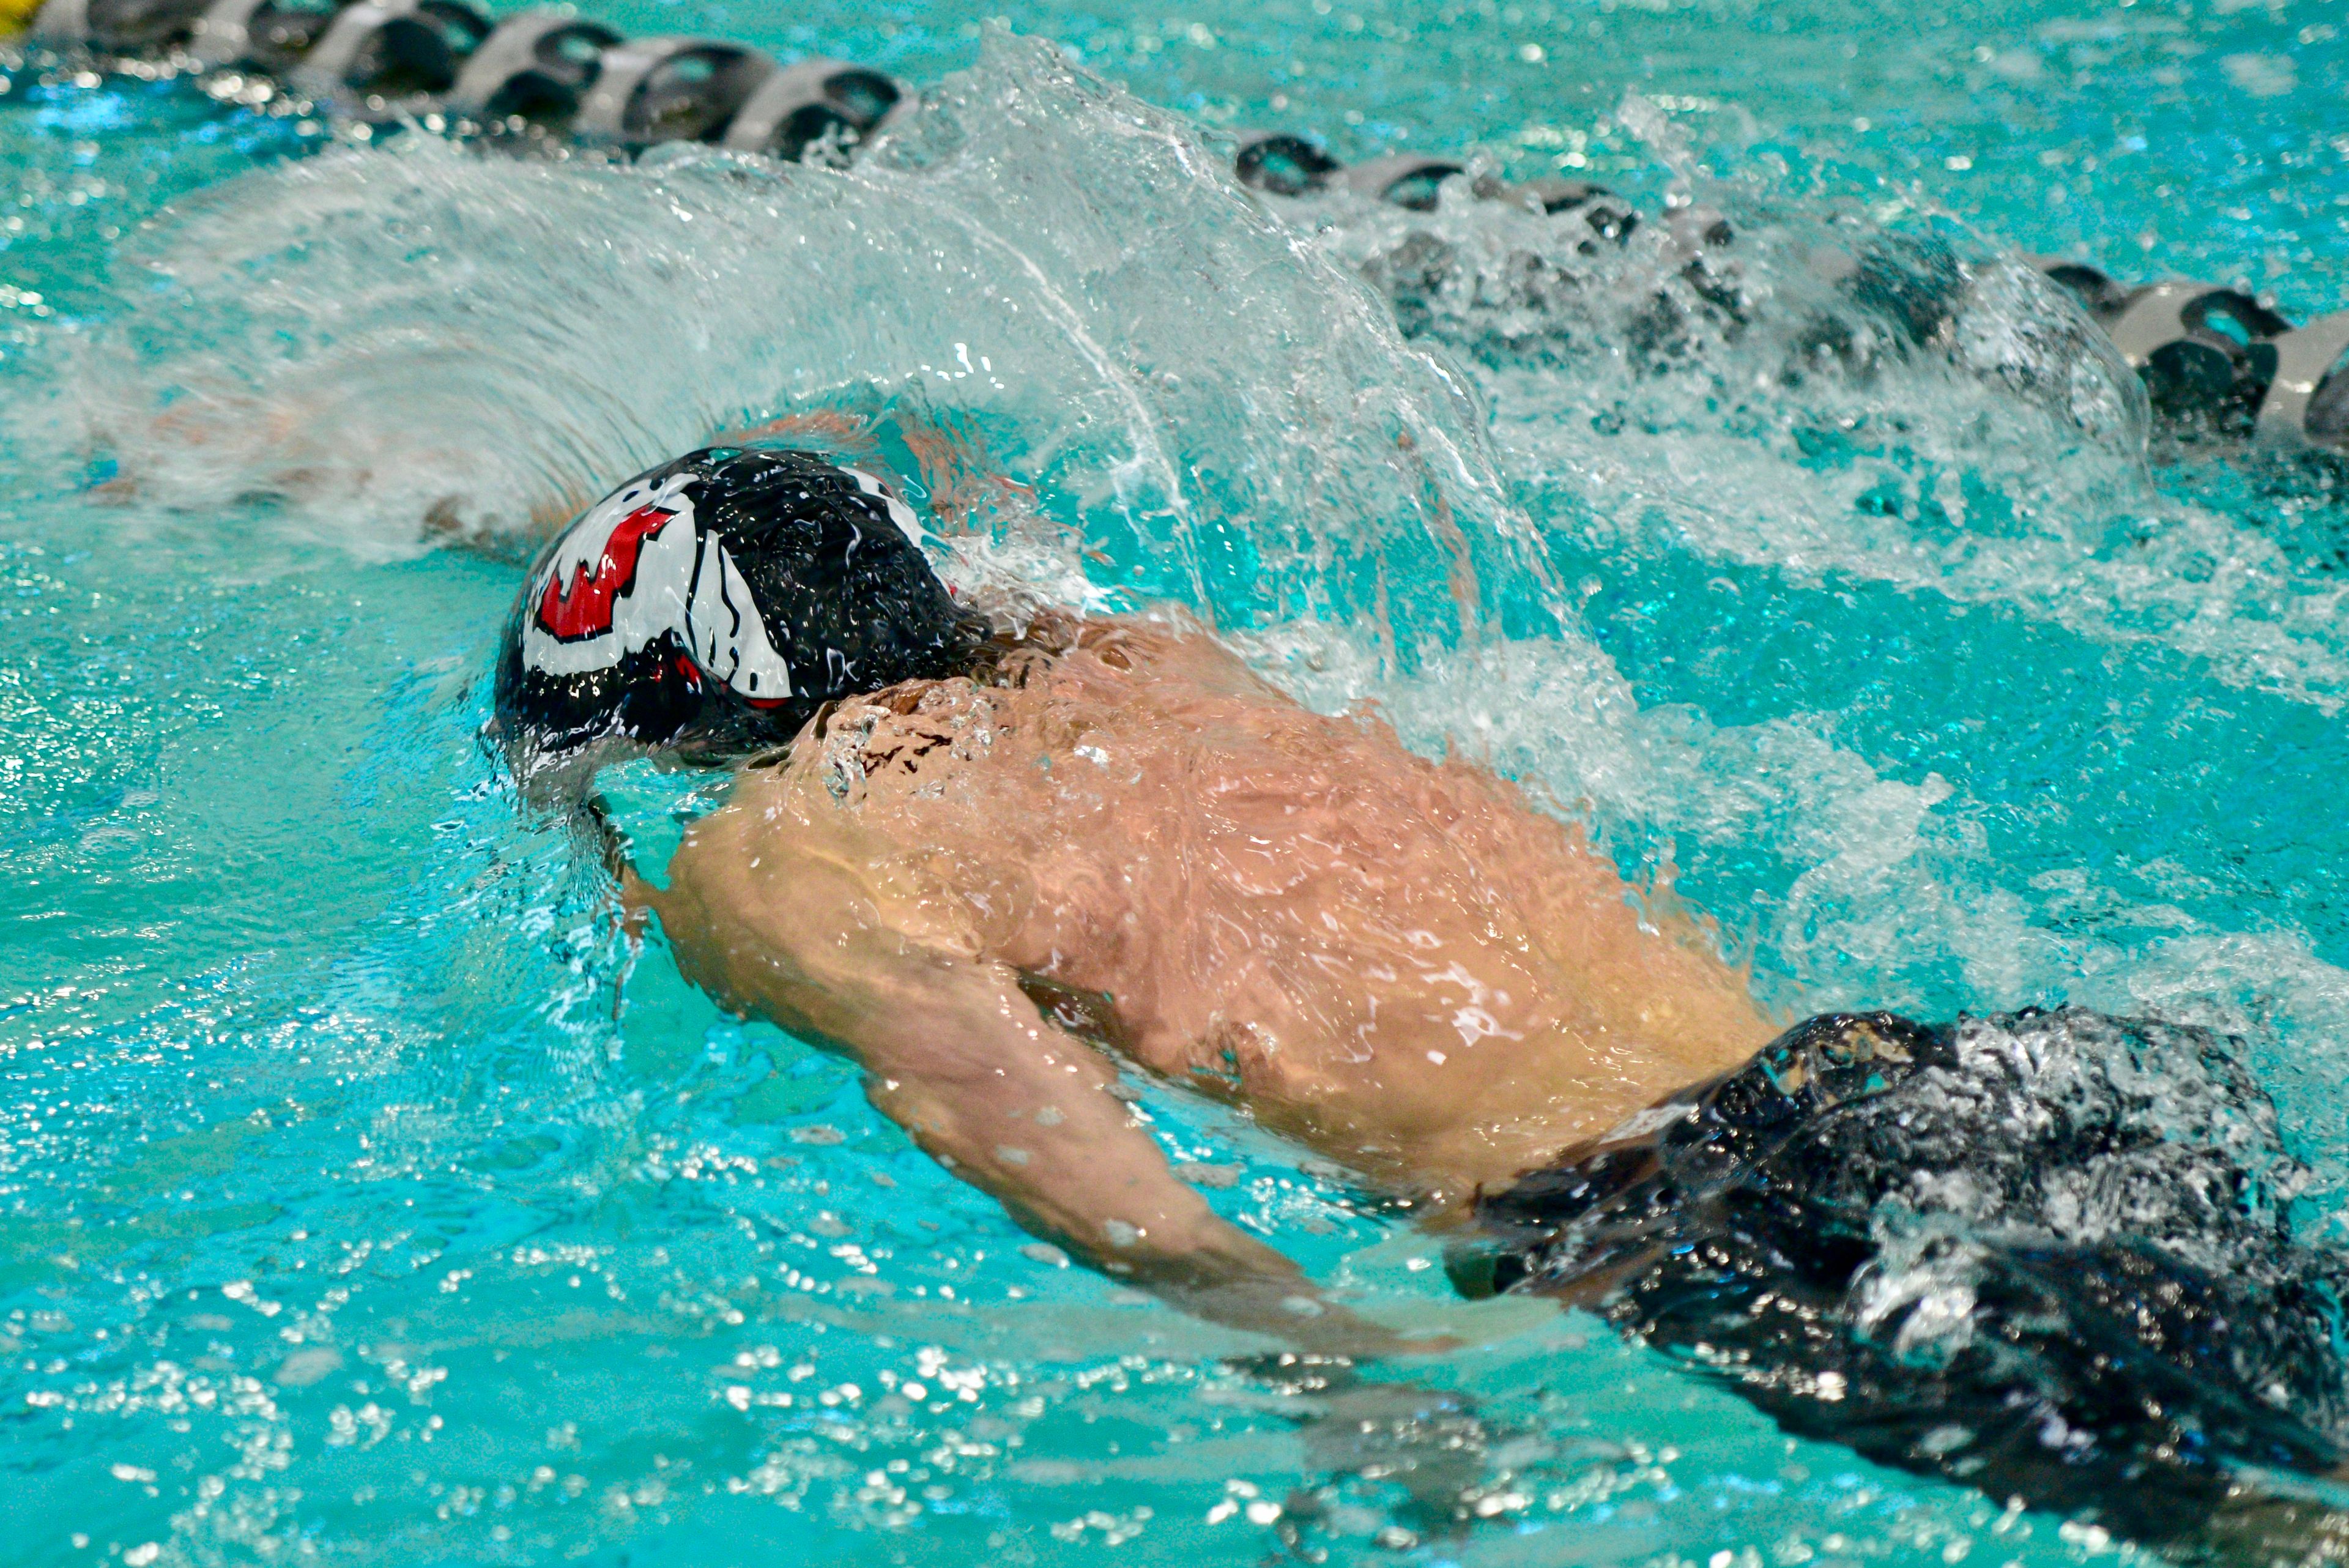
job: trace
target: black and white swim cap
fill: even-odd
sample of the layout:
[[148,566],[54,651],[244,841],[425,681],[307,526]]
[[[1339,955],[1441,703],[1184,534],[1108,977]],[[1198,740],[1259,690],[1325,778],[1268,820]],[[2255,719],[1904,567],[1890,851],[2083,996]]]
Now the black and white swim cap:
[[911,680],[959,673],[989,633],[984,619],[957,606],[923,556],[923,532],[912,510],[874,476],[805,452],[714,448],[697,452],[638,475],[587,511],[551,545],[529,576],[502,648],[494,700],[503,738],[545,760],[608,736],[718,756],[790,740],[825,701]]

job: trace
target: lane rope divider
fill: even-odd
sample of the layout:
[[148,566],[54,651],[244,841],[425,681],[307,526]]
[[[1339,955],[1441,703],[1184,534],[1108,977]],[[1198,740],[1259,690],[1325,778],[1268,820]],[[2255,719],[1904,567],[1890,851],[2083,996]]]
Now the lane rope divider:
[[[652,145],[689,140],[790,161],[842,165],[916,99],[911,89],[879,71],[822,57],[782,65],[758,48],[719,38],[671,35],[634,39],[564,8],[526,10],[496,22],[459,0],[0,0],[0,38],[20,30],[59,65],[153,79],[190,75],[215,99],[254,109],[270,104],[387,130],[411,121],[431,130],[556,155],[631,156]],[[2349,451],[2349,310],[2296,326],[2251,296],[2226,286],[2176,278],[2131,286],[2076,260],[2027,257],[2044,275],[2069,291],[2146,384],[2155,415],[2173,427],[2242,440],[2273,453]],[[1580,251],[1625,241],[1643,221],[1623,199],[1591,182],[1549,176],[1515,183],[1473,175],[1459,161],[1397,153],[1347,166],[1309,136],[1259,130],[1238,136],[1234,172],[1242,185],[1273,198],[1300,198],[1337,188],[1417,213],[1435,212],[1447,182],[1468,179],[1473,196],[1585,224]],[[1894,258],[1832,253],[1814,258],[1819,274],[1860,299],[1884,305],[1921,341],[1951,315],[1950,298],[1888,278]],[[1666,230],[1690,258],[1681,273],[1704,299],[1739,317],[1734,280],[1707,258],[1734,239],[1726,219],[1701,206],[1666,212]]]

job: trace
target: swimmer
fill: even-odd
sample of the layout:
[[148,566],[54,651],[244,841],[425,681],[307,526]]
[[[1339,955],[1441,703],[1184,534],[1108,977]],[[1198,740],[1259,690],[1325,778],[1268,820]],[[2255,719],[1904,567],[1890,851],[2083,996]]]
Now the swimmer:
[[[1794,1432],[1841,1440],[1874,1459],[2068,1511],[2087,1505],[2115,1532],[2166,1542],[2192,1534],[2255,1473],[2316,1477],[2337,1467],[2343,1377],[2331,1345],[2334,1260],[2294,1241],[2254,1157],[2264,1102],[2215,1035],[2068,1012],[1925,1027],[1889,1014],[1831,1015],[1785,1031],[1669,896],[1637,896],[1578,831],[1477,765],[1416,756],[1376,719],[1309,711],[1184,618],[1048,614],[995,626],[940,585],[911,505],[869,468],[754,445],[698,451],[626,483],[558,536],[528,578],[499,658],[495,726],[522,775],[541,780],[646,750],[735,768],[723,805],[690,826],[657,884],[616,856],[626,904],[657,919],[683,972],[726,1007],[839,1050],[861,1065],[871,1103],[938,1161],[1083,1262],[1207,1318],[1329,1357],[1387,1357],[1431,1348],[1324,1297],[1292,1261],[1220,1218],[1173,1167],[1119,1087],[1125,1068],[1229,1103],[1449,1234],[1461,1290],[1542,1294],[1590,1308],[1754,1401]],[[2164,1061],[2218,1085],[2236,1131],[2206,1147],[2119,1131],[2091,1115]],[[2075,1221],[2096,1182],[2129,1194],[2138,1231],[2096,1232]]]

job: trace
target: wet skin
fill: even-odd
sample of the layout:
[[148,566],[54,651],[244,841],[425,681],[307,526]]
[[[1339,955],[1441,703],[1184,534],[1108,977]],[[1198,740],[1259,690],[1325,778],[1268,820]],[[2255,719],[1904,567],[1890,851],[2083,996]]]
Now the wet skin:
[[907,684],[833,709],[780,758],[740,772],[725,805],[693,826],[670,862],[665,891],[629,876],[628,897],[656,912],[686,974],[731,1008],[834,1044],[865,1067],[871,1101],[935,1157],[1077,1256],[1216,1319],[1311,1346],[1369,1354],[1395,1348],[1389,1336],[1315,1296],[1295,1264],[1215,1216],[1115,1094],[1116,1058],[1221,1099],[1443,1221],[1468,1201],[1686,1085],[1734,1066],[1777,1032],[1701,931],[1657,898],[1640,901],[1578,834],[1479,767],[1413,755],[1382,722],[1311,713],[1261,681],[1209,636],[1167,624],[1098,619],[1043,626],[976,678]]

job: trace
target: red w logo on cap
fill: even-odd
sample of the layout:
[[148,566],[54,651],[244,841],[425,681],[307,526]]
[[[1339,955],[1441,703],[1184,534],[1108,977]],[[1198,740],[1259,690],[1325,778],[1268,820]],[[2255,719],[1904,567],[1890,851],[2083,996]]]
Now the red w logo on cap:
[[566,587],[559,569],[550,576],[536,610],[539,626],[560,640],[578,640],[607,633],[612,629],[614,600],[633,587],[642,545],[677,514],[674,511],[647,505],[628,514],[613,527],[597,559],[577,565]]

